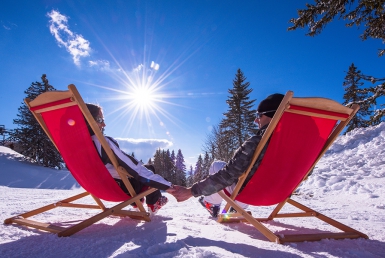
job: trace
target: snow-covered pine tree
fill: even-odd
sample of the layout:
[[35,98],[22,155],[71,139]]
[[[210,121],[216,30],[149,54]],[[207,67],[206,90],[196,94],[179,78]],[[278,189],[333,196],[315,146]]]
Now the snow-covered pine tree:
[[175,163],[176,159],[174,150],[172,150],[170,156],[170,160],[171,164],[170,165],[172,164],[171,175],[171,180],[173,184],[177,184],[176,181],[177,181],[176,168]]
[[183,154],[182,153],[181,149],[179,149],[177,154],[175,163],[176,171],[176,180],[175,184],[183,186],[186,186],[186,168]]
[[193,168],[191,164],[190,167],[187,173],[187,178],[186,182],[187,180],[186,185],[187,187],[191,187],[193,185],[194,181],[194,177]]
[[212,162],[212,159],[206,151],[205,154],[205,155],[203,159],[202,170],[202,178],[206,178],[209,174],[209,169]]
[[[315,5],[306,3],[306,9],[298,10],[298,18],[289,19],[293,26],[288,28],[288,30],[295,30],[299,28],[307,28],[309,32],[305,35],[314,36],[321,33],[328,23],[332,22],[336,16],[340,20],[346,20],[347,22],[345,26],[350,27],[355,26],[360,27],[362,24],[364,29],[360,37],[363,41],[369,38],[376,39],[380,39],[385,43],[385,24],[384,20],[385,14],[384,1],[382,0],[373,1],[363,0],[354,1],[346,0],[335,1],[325,0],[317,0]],[[380,49],[377,55],[381,56],[385,54],[385,49]]]
[[160,176],[164,177],[162,163],[162,151],[159,149],[157,149],[154,155],[153,161],[153,165],[157,174],[162,175]]
[[174,177],[175,171],[175,166],[170,156],[170,152],[168,149],[167,151],[158,149],[155,153],[153,161],[153,165],[155,169],[157,174],[161,175],[163,177],[167,180],[175,184],[175,175]]
[[228,111],[223,114],[226,117],[220,122],[220,126],[224,131],[225,140],[228,141],[227,146],[231,144],[230,149],[231,153],[241,146],[244,141],[252,135],[256,133],[257,128],[254,122],[255,118],[255,111],[253,108],[253,104],[256,100],[250,100],[249,94],[253,91],[249,87],[250,83],[246,82],[246,78],[241,70],[242,69],[238,69],[233,82],[233,88],[227,91],[231,94],[226,101],[229,107]]
[[198,159],[195,166],[194,176],[193,181],[194,183],[197,182],[201,181],[203,178],[203,160],[201,155],[199,155]]
[[[352,63],[348,71],[343,84],[345,91],[343,98],[344,100],[343,104],[350,107],[352,104],[357,103],[367,98],[368,94],[366,93],[361,93],[358,91],[360,87],[364,85],[359,74],[362,72],[356,69],[358,68]],[[370,113],[368,110],[370,106],[366,103],[362,103],[358,112],[352,119],[348,125],[346,132],[348,132],[356,128],[365,127],[369,126],[369,121],[368,123]]]
[[[383,82],[376,86],[372,87],[361,88],[359,87],[364,85],[364,83],[356,83],[356,87],[349,89],[352,84],[348,84],[354,81],[351,79],[347,82],[348,87],[344,89],[349,91],[349,96],[345,98],[344,94],[345,103],[348,106],[355,103],[360,105],[360,109],[357,115],[360,122],[359,124],[353,124],[349,123],[347,130],[347,132],[355,128],[360,127],[364,127],[376,125],[384,121],[385,109],[385,104],[378,104],[377,102],[378,98],[385,96],[385,78],[380,79],[373,76],[368,75],[364,75],[361,71],[357,71],[353,63],[349,68],[348,74],[358,82],[361,80],[374,84],[378,82]],[[354,99],[350,97],[356,96]],[[351,98],[348,103],[349,97]],[[345,81],[344,84],[345,87]]]
[[[10,135],[11,140],[18,143],[22,154],[30,158],[39,164],[48,167],[60,169],[63,168],[64,164],[61,156],[52,143],[26,105],[23,103],[18,109],[17,118],[12,121],[17,127]],[[25,90],[26,98],[32,100],[42,93],[48,91],[52,91],[56,89],[50,84],[44,73],[41,78],[43,82],[35,82],[31,83],[30,87]]]
[[174,179],[175,181],[175,166],[173,160],[171,159],[171,155],[169,150],[168,148],[166,152],[165,150],[163,156],[164,170],[165,178],[171,182],[175,184]]

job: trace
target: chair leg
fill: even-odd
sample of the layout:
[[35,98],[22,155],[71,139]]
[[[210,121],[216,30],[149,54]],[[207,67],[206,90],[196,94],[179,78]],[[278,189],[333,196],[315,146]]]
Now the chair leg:
[[[360,232],[311,209],[310,208],[295,201],[289,198],[277,205],[267,219],[262,219],[254,218],[243,209],[233,200],[221,191],[219,194],[226,202],[237,210],[237,211],[243,218],[241,219],[233,218],[238,221],[248,222],[251,224],[272,242],[280,243],[308,241],[316,241],[329,238],[334,239],[344,239],[348,238],[353,239],[362,237],[368,240],[368,236]],[[271,231],[259,221],[272,220],[275,218],[293,218],[295,217],[315,217],[343,231],[338,233],[329,232],[325,233],[309,234],[295,234],[278,236]],[[287,202],[304,212],[290,213],[279,213],[280,211]],[[232,218],[232,214],[221,214],[218,218],[218,222],[225,222],[227,216],[231,222]]]
[[[114,215],[116,212],[116,215],[122,214],[124,213],[120,213],[123,208],[135,202],[141,198],[149,194],[147,192],[152,190],[150,189],[135,196],[135,197],[111,207],[100,213],[75,225],[58,233],[58,236],[63,237],[69,236],[81,230],[110,215]],[[150,221],[149,214],[145,213],[147,215],[142,217],[143,220]],[[137,217],[139,216],[134,216]]]
[[284,201],[278,204],[276,207],[269,216],[268,219],[269,220],[273,220],[273,219],[279,212],[283,207],[285,205],[289,198]]
[[16,216],[11,218],[6,219],[3,223],[8,224],[12,223],[12,219],[18,217],[16,218],[24,217],[22,218],[27,218],[44,212],[61,206],[60,203],[69,203],[76,200],[80,199],[90,194],[88,192],[84,192],[82,193],[71,197],[52,204],[33,210]]
[[[98,205],[76,204],[71,202],[87,196],[91,194],[85,192],[60,201],[34,210],[9,218],[4,220],[5,225],[15,223],[21,225],[35,228],[57,234],[60,236],[69,236],[85,228],[110,215],[127,216],[134,219],[138,219],[146,221],[151,221],[148,212],[137,212],[121,210],[132,203],[137,202],[141,198],[147,195],[153,191],[153,189],[149,189],[124,202],[118,204],[110,208],[106,208],[99,198],[92,196]],[[62,227],[47,223],[44,223],[27,219],[26,218],[30,217],[58,207],[63,207],[101,209],[102,212],[75,225],[67,228]]]
[[[239,213],[251,224],[258,230],[267,238],[271,241],[277,243],[281,243],[280,238],[271,231],[260,222],[254,218],[242,208],[233,200],[229,197],[222,191],[221,191],[217,193]],[[223,222],[224,218],[223,214],[222,216],[219,216],[218,221],[219,223]]]
[[306,212],[309,212],[314,213],[314,216],[319,219],[329,224],[330,225],[335,227],[345,232],[350,233],[355,233],[366,239],[368,239],[368,236],[359,231],[356,230],[326,216],[320,213],[313,210],[306,206],[295,201],[291,199],[288,199],[287,202],[296,207]]

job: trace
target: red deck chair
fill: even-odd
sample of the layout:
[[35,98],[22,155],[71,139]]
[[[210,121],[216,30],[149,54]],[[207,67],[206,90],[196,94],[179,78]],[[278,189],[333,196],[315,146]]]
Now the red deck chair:
[[[345,225],[323,215],[295,201],[290,198],[293,193],[312,170],[322,156],[331,145],[359,108],[356,104],[352,109],[331,100],[322,98],[293,98],[293,93],[289,91],[285,96],[255,151],[252,162],[246,171],[239,179],[235,190],[230,197],[222,191],[218,193],[226,200],[225,212],[232,206],[238,213],[225,213],[219,215],[218,222],[225,222],[244,221],[252,224],[271,241],[278,243],[321,240],[327,238],[368,238],[366,235]],[[294,218],[297,217],[316,217],[344,232],[288,235],[275,234],[260,222],[272,220],[276,218]],[[234,202],[234,200],[255,206],[264,206],[277,205],[268,218],[254,218]],[[264,147],[268,143],[267,149],[261,163],[250,180],[240,193],[239,192],[254,163]],[[279,214],[282,207],[287,203],[291,204],[304,212]]]
[[[119,166],[113,153],[74,85],[68,85],[69,91],[52,91],[43,93],[31,101],[27,98],[25,101],[31,111],[62,156],[71,174],[86,191],[85,192],[35,210],[6,219],[5,224],[15,223],[55,233],[59,236],[69,236],[110,215],[125,216],[150,222],[149,212],[148,214],[139,200],[157,189],[149,189],[137,195],[126,176],[130,176],[124,168]],[[66,228],[54,224],[37,222],[27,218],[58,207],[67,207],[93,209],[101,209],[100,213],[77,224]],[[114,180],[102,162],[89,134],[84,118],[88,121],[110,159],[133,198],[125,194]],[[77,200],[90,195],[95,200],[96,205],[73,203]],[[139,209],[139,212],[125,210],[121,209],[135,202]],[[101,200],[120,203],[110,208],[107,208]]]

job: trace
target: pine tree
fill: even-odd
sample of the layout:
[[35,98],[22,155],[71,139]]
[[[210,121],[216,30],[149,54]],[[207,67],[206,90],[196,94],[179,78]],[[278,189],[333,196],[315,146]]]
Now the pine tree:
[[176,182],[177,182],[176,168],[175,163],[175,159],[176,159],[174,150],[172,150],[170,156],[170,163],[172,171],[171,172],[172,177],[171,175],[171,177],[172,183],[177,184]]
[[181,150],[179,149],[177,154],[175,163],[176,173],[176,179],[175,184],[179,185],[186,186],[186,168],[185,164],[184,157]]
[[[17,142],[21,150],[21,154],[30,158],[43,166],[60,169],[63,168],[63,161],[61,156],[52,143],[26,105],[23,103],[18,109],[17,118],[12,121],[18,127],[11,133],[10,137],[12,141]],[[29,88],[24,92],[31,101],[43,92],[56,90],[53,86],[49,84],[45,74],[41,76],[42,82],[33,82]]]
[[186,185],[187,187],[191,187],[192,186],[194,182],[194,178],[193,167],[190,165],[189,171],[187,173],[187,178],[186,182],[187,180]]
[[201,181],[203,178],[203,160],[201,155],[199,155],[198,159],[195,166],[194,177],[193,179],[194,183],[197,182]]
[[344,84],[346,92],[344,96],[345,102],[343,103],[350,107],[352,104],[356,104],[360,105],[360,109],[357,114],[348,125],[347,132],[355,128],[360,127],[364,127],[376,125],[380,123],[384,120],[385,112],[385,104],[377,105],[377,99],[385,96],[385,83],[383,83],[373,87],[359,88],[365,84],[359,80],[362,80],[374,84],[378,82],[385,82],[385,78],[380,79],[369,75],[365,75],[360,71],[352,64],[349,68]]
[[153,161],[153,165],[157,174],[162,175],[160,176],[164,177],[162,166],[162,162],[161,151],[160,149],[157,149],[154,155]]
[[164,166],[164,170],[165,178],[166,178],[171,182],[175,184],[175,166],[173,160],[171,159],[171,155],[169,149],[168,150],[164,152],[163,158]]
[[[359,88],[365,84],[361,80],[360,73],[362,72],[356,69],[358,68],[352,63],[348,71],[343,84],[345,88],[345,93],[343,97],[344,101],[343,105],[346,105],[350,107],[353,103],[357,103],[362,100],[368,98],[368,93],[359,93]],[[370,112],[368,110],[369,106],[366,102],[366,104],[361,104],[359,111],[357,113],[348,124],[346,132],[348,132],[356,128],[365,127],[369,125],[369,117]]]
[[209,169],[212,162],[212,160],[207,152],[205,152],[205,155],[203,160],[202,169],[202,178],[206,178],[209,174]]
[[[385,14],[384,1],[382,0],[373,1],[363,0],[359,0],[355,3],[357,1],[345,0],[334,1],[326,0],[317,0],[315,5],[310,4],[306,4],[307,9],[302,10],[298,10],[298,18],[289,20],[294,25],[287,30],[295,30],[298,28],[308,28],[308,33],[305,35],[314,36],[321,33],[328,23],[333,21],[336,16],[340,19],[349,21],[348,22],[345,27],[351,27],[355,25],[359,27],[362,23],[365,29],[360,37],[363,41],[369,38],[378,39],[382,39],[382,42],[385,42],[385,24],[384,20]],[[380,49],[377,55],[381,56],[385,54],[385,49]]]
[[168,149],[167,151],[158,149],[155,153],[153,161],[153,165],[155,169],[157,174],[161,175],[163,177],[167,180],[175,184],[175,165],[170,156],[170,152]]
[[234,144],[235,140],[233,138],[229,138],[225,136],[225,129],[222,129],[219,125],[215,125],[210,133],[207,137],[207,138],[203,147],[203,151],[208,152],[210,155],[212,160],[221,160],[226,162],[230,160],[230,159],[233,155],[235,143]]
[[226,101],[229,107],[228,111],[224,114],[225,118],[221,121],[220,126],[224,131],[225,137],[229,144],[234,142],[236,144],[231,147],[231,152],[240,147],[244,141],[252,135],[256,133],[257,128],[254,122],[255,118],[255,112],[252,108],[255,100],[250,100],[249,94],[253,91],[249,87],[250,83],[246,82],[246,78],[243,73],[239,68],[233,81],[233,88],[227,91],[231,94]]

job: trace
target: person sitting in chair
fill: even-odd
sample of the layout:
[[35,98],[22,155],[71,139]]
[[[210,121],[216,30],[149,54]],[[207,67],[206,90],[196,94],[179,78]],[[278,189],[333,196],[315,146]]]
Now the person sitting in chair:
[[[155,213],[168,202],[167,197],[161,195],[160,189],[168,192],[172,191],[172,183],[155,173],[155,168],[151,165],[145,165],[131,156],[123,152],[120,148],[116,140],[108,136],[104,136],[111,149],[115,155],[119,165],[126,169],[126,170],[133,178],[128,178],[137,194],[148,187],[151,187],[159,189],[146,196],[146,203],[150,213]],[[108,156],[102,147],[100,142],[92,130],[88,123],[87,124],[88,128],[95,146],[100,156],[102,161],[114,179],[120,187],[126,194],[131,195],[118,174]],[[103,132],[106,125],[104,120],[102,108],[96,104],[85,103],[92,116],[95,120],[101,132]],[[141,199],[142,203],[145,200]],[[135,204],[132,206],[136,207]]]
[[[213,217],[217,217],[222,199],[217,192],[224,190],[231,194],[233,191],[240,175],[242,175],[249,165],[255,150],[281,102],[284,97],[282,94],[277,93],[269,96],[260,102],[257,110],[255,122],[259,125],[259,129],[256,134],[244,142],[241,147],[236,150],[230,161],[226,163],[222,161],[214,161],[211,166],[209,172],[209,176],[199,182],[195,183],[192,187],[188,188],[181,186],[174,186],[174,190],[171,194],[180,202],[184,201],[193,196],[196,197],[202,196],[199,200],[202,205],[208,210]],[[257,159],[251,171],[247,177],[241,189],[246,185],[261,162],[267,147],[266,145]],[[238,202],[237,202],[243,209],[248,205]]]

